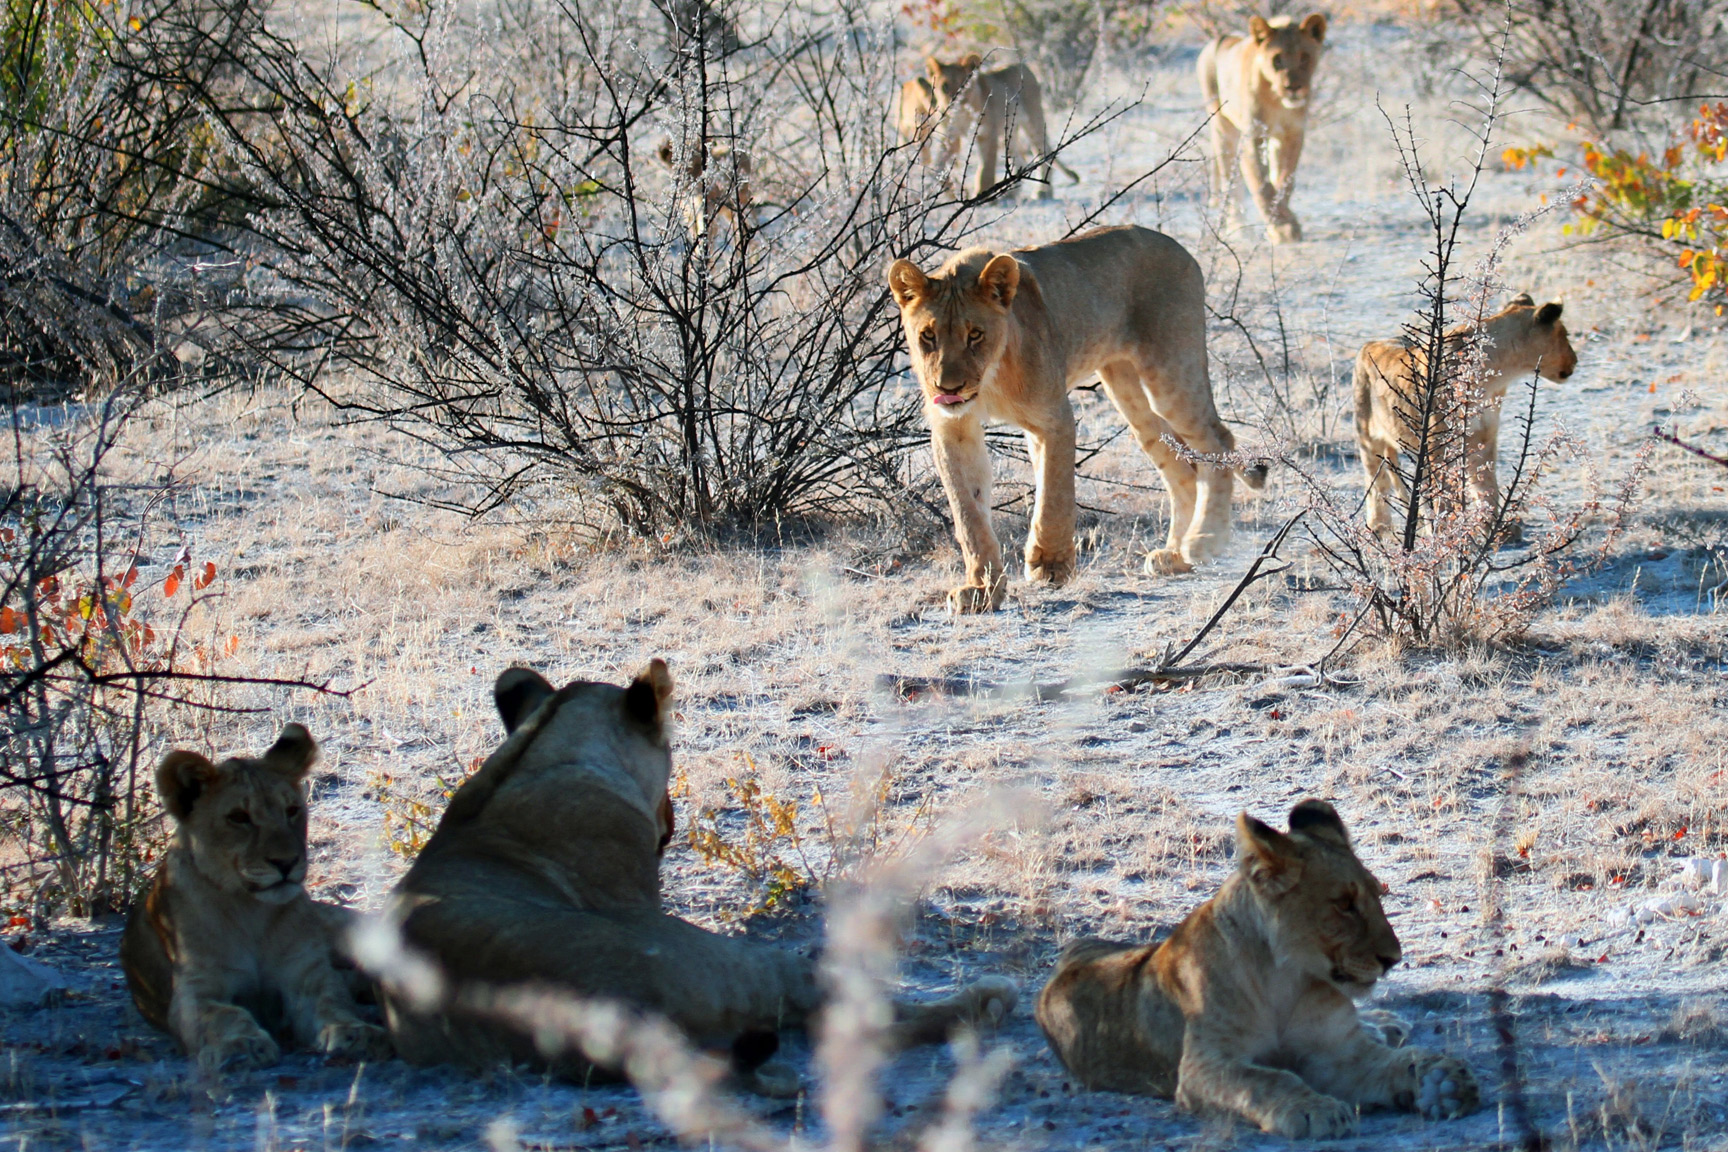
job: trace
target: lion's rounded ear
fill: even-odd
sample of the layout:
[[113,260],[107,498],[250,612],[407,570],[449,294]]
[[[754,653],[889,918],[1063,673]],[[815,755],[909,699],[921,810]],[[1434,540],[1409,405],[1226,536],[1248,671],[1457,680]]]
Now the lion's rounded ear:
[[932,80],[939,84],[942,77],[942,62],[934,56],[926,56],[924,62],[925,70]]
[[1271,25],[1262,17],[1258,15],[1250,16],[1249,25],[1250,33],[1254,41],[1258,44],[1263,44],[1271,37],[1272,31]]
[[969,72],[976,71],[982,64],[983,60],[981,55],[976,52],[972,52],[963,57],[959,64]]
[[512,667],[500,675],[494,685],[494,700],[507,732],[514,732],[544,701],[555,693],[553,686],[540,674],[528,668]]
[[266,768],[297,783],[307,775],[316,759],[318,752],[317,745],[307,729],[301,724],[292,722],[285,725],[276,741],[260,758]]
[[667,709],[673,690],[673,682],[666,661],[655,657],[626,689],[624,705],[626,714],[638,723],[657,731],[664,725]]
[[1311,13],[1302,20],[1299,26],[1300,30],[1318,43],[1323,43],[1327,28],[1327,19],[1322,13]]
[[1563,304],[1557,301],[1553,301],[1542,305],[1535,315],[1535,323],[1542,326],[1551,326],[1561,318],[1563,311]]
[[1348,834],[1342,821],[1333,806],[1323,800],[1309,798],[1301,801],[1293,807],[1289,815],[1289,829],[1292,834],[1302,832],[1316,838],[1329,840],[1347,848],[1350,844]]
[[979,276],[979,291],[989,301],[1006,310],[1011,306],[1016,294],[1020,277],[1020,264],[1011,254],[1002,253],[993,257],[986,265]]
[[1521,292],[1509,302],[1509,306],[1534,306],[1534,300],[1529,292]]
[[165,808],[176,820],[186,821],[201,793],[221,780],[224,773],[203,755],[192,751],[176,750],[164,757],[156,772],[157,789]]
[[895,261],[887,271],[887,281],[896,303],[902,308],[906,308],[924,297],[928,290],[928,279],[920,269],[909,260],[903,258]]
[[1276,897],[1292,889],[1301,878],[1302,861],[1289,837],[1243,811],[1237,819],[1236,836],[1239,865],[1246,873],[1252,886],[1267,897]]

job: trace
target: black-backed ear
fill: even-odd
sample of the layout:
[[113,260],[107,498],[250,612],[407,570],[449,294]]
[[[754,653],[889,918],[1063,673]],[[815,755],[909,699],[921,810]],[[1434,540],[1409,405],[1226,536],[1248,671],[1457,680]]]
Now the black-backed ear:
[[1301,801],[1293,807],[1289,815],[1289,830],[1292,834],[1302,832],[1317,838],[1329,840],[1346,848],[1350,846],[1348,834],[1342,821],[1333,806],[1322,800],[1310,798]]
[[265,767],[297,784],[306,777],[318,755],[317,745],[307,729],[301,724],[292,722],[285,725],[274,744],[264,753],[261,759]]
[[624,705],[626,716],[657,733],[663,728],[673,687],[672,679],[664,659],[654,658],[643,672],[638,675],[626,689]]
[[165,809],[177,820],[184,821],[189,817],[197,800],[203,792],[221,780],[223,773],[203,755],[189,751],[177,750],[169,753],[157,768],[156,785]]
[[1535,323],[1544,326],[1551,326],[1561,318],[1563,310],[1563,304],[1557,301],[1544,304],[1537,312],[1535,318]]
[[1508,306],[1534,306],[1534,302],[1533,298],[1529,292],[1521,292],[1510,301]]
[[978,284],[980,293],[988,300],[1004,310],[1010,308],[1016,295],[1021,272],[1019,262],[1011,254],[1003,253],[995,256],[988,262],[980,274]]
[[1323,43],[1327,28],[1327,18],[1321,13],[1312,13],[1304,18],[1299,25],[1300,31],[1306,34],[1318,43]]
[[1302,875],[1302,861],[1289,837],[1243,811],[1237,819],[1236,838],[1240,867],[1245,870],[1253,887],[1265,896],[1277,897],[1294,888]]
[[1268,21],[1258,15],[1252,15],[1249,21],[1250,34],[1257,44],[1263,44],[1271,37],[1272,29]]
[[928,291],[929,280],[922,271],[909,260],[903,258],[895,261],[887,271],[887,280],[891,293],[897,304],[903,309],[912,305],[924,298]]
[[969,72],[976,71],[981,65],[983,61],[981,56],[978,52],[973,52],[968,54],[959,61],[959,66],[964,68]]
[[675,167],[675,152],[672,140],[666,140],[661,143],[657,151],[658,158],[668,167]]
[[511,667],[500,675],[494,685],[494,701],[508,733],[513,732],[548,698],[557,691],[544,677],[529,668]]

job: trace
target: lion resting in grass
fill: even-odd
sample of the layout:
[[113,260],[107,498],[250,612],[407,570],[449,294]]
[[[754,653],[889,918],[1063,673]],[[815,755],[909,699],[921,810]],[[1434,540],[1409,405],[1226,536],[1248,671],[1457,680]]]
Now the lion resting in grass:
[[1408,1031],[1389,1013],[1358,1013],[1352,999],[1365,994],[1401,957],[1400,946],[1380,904],[1381,886],[1356,857],[1342,823],[1330,805],[1310,798],[1292,808],[1287,835],[1243,813],[1237,821],[1238,868],[1214,897],[1195,910],[1161,944],[1140,946],[1100,940],[1080,940],[1066,947],[1037,1003],[1036,1017],[1049,1043],[1070,1072],[1091,1089],[1172,1096],[1183,1109],[1236,1115],[1270,1132],[1295,1139],[1343,1135],[1355,1126],[1357,1106],[1400,1108],[1435,1118],[1464,1115],[1479,1106],[1478,1087],[1468,1067],[1451,1056],[1399,1046]]
[[121,945],[122,966],[134,1001],[146,1021],[175,1035],[190,1058],[206,1073],[275,1064],[279,1057],[278,1038],[293,1040],[324,1054],[361,1058],[386,1055],[390,1047],[384,1030],[358,1018],[346,978],[336,967],[336,938],[342,910],[313,902],[305,892],[307,825],[304,781],[316,755],[316,745],[303,726],[290,723],[262,758],[230,758],[215,765],[197,752],[172,751],[158,768],[156,781],[164,806],[176,824],[174,837],[146,895],[131,907]]
[[1295,25],[1287,15],[1268,20],[1251,16],[1249,37],[1223,36],[1203,49],[1198,61],[1199,77],[1212,126],[1214,195],[1233,209],[1235,202],[1231,168],[1240,153],[1240,171],[1274,244],[1301,240],[1301,225],[1288,205],[1304,141],[1314,73],[1322,54],[1327,24],[1325,16],[1315,13]]
[[[1027,580],[1061,584],[1075,570],[1075,417],[1066,392],[1095,374],[1167,484],[1171,517],[1167,545],[1146,557],[1148,572],[1177,572],[1218,554],[1229,538],[1233,471],[1227,462],[1191,462],[1165,439],[1170,436],[1197,454],[1232,453],[1235,438],[1218,416],[1207,370],[1204,286],[1199,265],[1177,241],[1143,227],[1102,228],[1056,244],[999,254],[982,248],[960,252],[929,276],[908,260],[896,260],[887,273],[923,392],[936,464],[950,504],[966,566],[965,583],[949,592],[951,606],[962,613],[995,610],[1007,586],[1002,550],[991,524],[991,470],[983,432],[987,421],[1002,420],[1025,430],[1038,488],[1024,557]],[[1252,488],[1262,486],[1264,466],[1243,473]]]
[[[776,1030],[809,1024],[823,1004],[814,963],[802,955],[704,930],[661,911],[658,860],[673,831],[667,725],[672,682],[664,662],[656,660],[627,687],[579,681],[557,690],[536,672],[514,667],[498,678],[494,696],[509,737],[457,791],[432,837],[396,890],[406,944],[437,962],[452,992],[432,1008],[416,1007],[386,987],[386,1014],[400,1054],[412,1062],[485,1066],[526,1061],[577,1079],[596,1069],[560,1036],[538,1037],[534,1030],[474,1006],[473,989],[529,988],[621,1003],[666,1017],[701,1047],[726,1051],[745,1086],[778,1093],[787,1085],[764,1080],[757,1071],[777,1047]],[[1012,982],[989,978],[947,1000],[923,1006],[897,1005],[892,1040],[906,1044],[941,1040],[956,1023],[1001,1017],[1017,998]]]
[[[1011,150],[1013,133],[1024,134],[1034,157],[1045,157],[1037,197],[1051,197],[1050,174],[1055,166],[1077,182],[1079,176],[1050,154],[1040,84],[1031,69],[1022,63],[982,72],[982,57],[974,52],[952,64],[932,56],[925,59],[935,116],[947,115],[945,141],[939,161],[944,166],[952,165],[962,142],[975,136],[979,162],[971,194],[982,197],[999,179],[999,148]],[[909,85],[902,88],[902,110],[909,95]]]
[[[1482,370],[1479,398],[1473,396],[1463,437],[1469,494],[1492,515],[1500,508],[1497,475],[1498,437],[1501,407],[1512,379],[1534,373],[1552,382],[1565,381],[1576,369],[1577,358],[1561,319],[1563,304],[1554,301],[1537,307],[1529,294],[1520,294],[1501,312],[1476,325],[1459,325],[1445,334],[1451,357],[1465,357],[1467,345],[1479,335]],[[1353,376],[1357,437],[1367,485],[1366,516],[1370,528],[1383,534],[1392,530],[1391,493],[1408,504],[1409,490],[1399,464],[1399,452],[1418,450],[1421,422],[1416,400],[1426,368],[1426,352],[1400,340],[1368,342],[1358,354]],[[1451,397],[1441,397],[1430,424],[1429,444],[1446,446],[1457,443],[1448,418]],[[1516,524],[1506,526],[1514,539],[1519,530]]]

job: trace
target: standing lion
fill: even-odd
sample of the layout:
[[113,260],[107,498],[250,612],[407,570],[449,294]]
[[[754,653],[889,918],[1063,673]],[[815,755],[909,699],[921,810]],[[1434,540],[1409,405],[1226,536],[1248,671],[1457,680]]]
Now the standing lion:
[[1314,75],[1322,54],[1327,25],[1326,18],[1316,12],[1295,23],[1287,15],[1271,19],[1251,16],[1249,37],[1224,36],[1207,45],[1198,59],[1198,73],[1212,127],[1214,200],[1235,207],[1231,168],[1239,154],[1241,174],[1275,245],[1302,239],[1301,224],[1289,206],[1305,136]]

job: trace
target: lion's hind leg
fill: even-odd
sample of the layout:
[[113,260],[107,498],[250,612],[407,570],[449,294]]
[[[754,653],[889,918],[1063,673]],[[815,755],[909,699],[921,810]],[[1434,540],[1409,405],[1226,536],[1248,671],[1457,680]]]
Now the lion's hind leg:
[[1164,478],[1169,500],[1170,525],[1165,546],[1148,554],[1145,563],[1148,574],[1182,573],[1191,570],[1181,551],[1181,542],[1186,535],[1193,516],[1196,490],[1196,471],[1164,438],[1173,431],[1170,426],[1153,408],[1137,368],[1129,361],[1116,361],[1100,370],[1106,393],[1130,427],[1140,447]]
[[1044,1036],[1063,1065],[1089,1089],[1172,1096],[1176,1089],[1176,1074],[1183,1047],[1184,1024],[1180,1011],[1159,989],[1148,962],[1157,946],[1084,938],[1066,946],[1037,1002],[1035,1016]]

